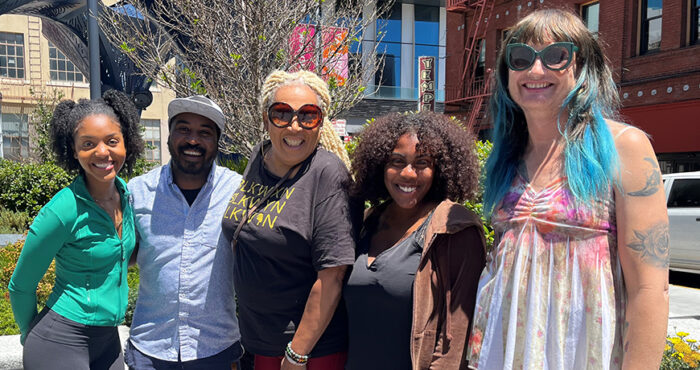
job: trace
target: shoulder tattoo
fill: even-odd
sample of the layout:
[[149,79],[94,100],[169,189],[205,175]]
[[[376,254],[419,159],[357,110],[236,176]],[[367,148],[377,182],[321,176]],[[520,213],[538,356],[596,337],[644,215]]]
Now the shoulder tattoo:
[[668,268],[669,264],[669,228],[667,222],[660,222],[645,230],[633,230],[634,236],[634,240],[626,245],[631,249],[639,253],[642,261],[659,268]]
[[660,170],[658,165],[654,159],[650,157],[647,157],[643,159],[651,164],[651,168],[646,171],[646,182],[643,188],[639,190],[627,193],[632,196],[649,196],[656,193],[659,189],[661,184],[661,177]]

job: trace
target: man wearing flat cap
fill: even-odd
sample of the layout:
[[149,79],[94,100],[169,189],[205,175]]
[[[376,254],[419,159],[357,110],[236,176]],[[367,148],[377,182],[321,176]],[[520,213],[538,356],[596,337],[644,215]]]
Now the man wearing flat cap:
[[241,176],[214,163],[218,153],[218,140],[225,126],[225,117],[218,105],[206,97],[197,95],[173,100],[168,106],[169,126],[168,148],[171,155],[170,162],[130,181],[127,186],[132,194],[138,246],[137,260],[140,270],[139,293],[124,359],[131,369],[229,369],[242,355],[232,280],[232,253],[229,240],[221,233],[221,220],[232,193],[239,187]]

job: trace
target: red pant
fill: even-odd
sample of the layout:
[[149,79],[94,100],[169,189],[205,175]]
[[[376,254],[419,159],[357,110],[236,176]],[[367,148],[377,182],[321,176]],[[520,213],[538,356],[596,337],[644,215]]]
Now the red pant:
[[[307,370],[343,370],[347,359],[347,351],[343,352],[340,352],[333,354],[315,358],[310,358],[307,364]],[[255,355],[255,363],[254,370],[280,370],[283,357],[284,356],[274,357]]]

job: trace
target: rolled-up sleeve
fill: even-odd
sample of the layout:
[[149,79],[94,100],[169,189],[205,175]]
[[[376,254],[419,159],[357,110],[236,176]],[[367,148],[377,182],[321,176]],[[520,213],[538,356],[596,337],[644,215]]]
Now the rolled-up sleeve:
[[37,314],[37,301],[36,290],[39,282],[44,275],[53,259],[68,237],[69,232],[58,217],[52,210],[45,207],[38,214],[31,226],[15,269],[12,275],[8,288],[14,317],[22,334],[21,338],[23,343],[29,329],[30,324]]

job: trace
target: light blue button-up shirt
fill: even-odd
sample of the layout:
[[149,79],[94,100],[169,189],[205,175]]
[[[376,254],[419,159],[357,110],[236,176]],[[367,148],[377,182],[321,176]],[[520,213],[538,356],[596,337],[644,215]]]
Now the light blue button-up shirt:
[[173,180],[170,163],[131,180],[128,184],[133,200],[133,206],[139,245],[137,260],[140,270],[139,292],[130,333],[131,342],[140,351],[149,356],[168,361],[178,361],[178,351],[182,362],[213,356],[240,340],[232,276],[233,260],[230,242],[221,231],[222,218],[232,194],[240,186],[241,175],[214,164],[206,182],[191,207]]

